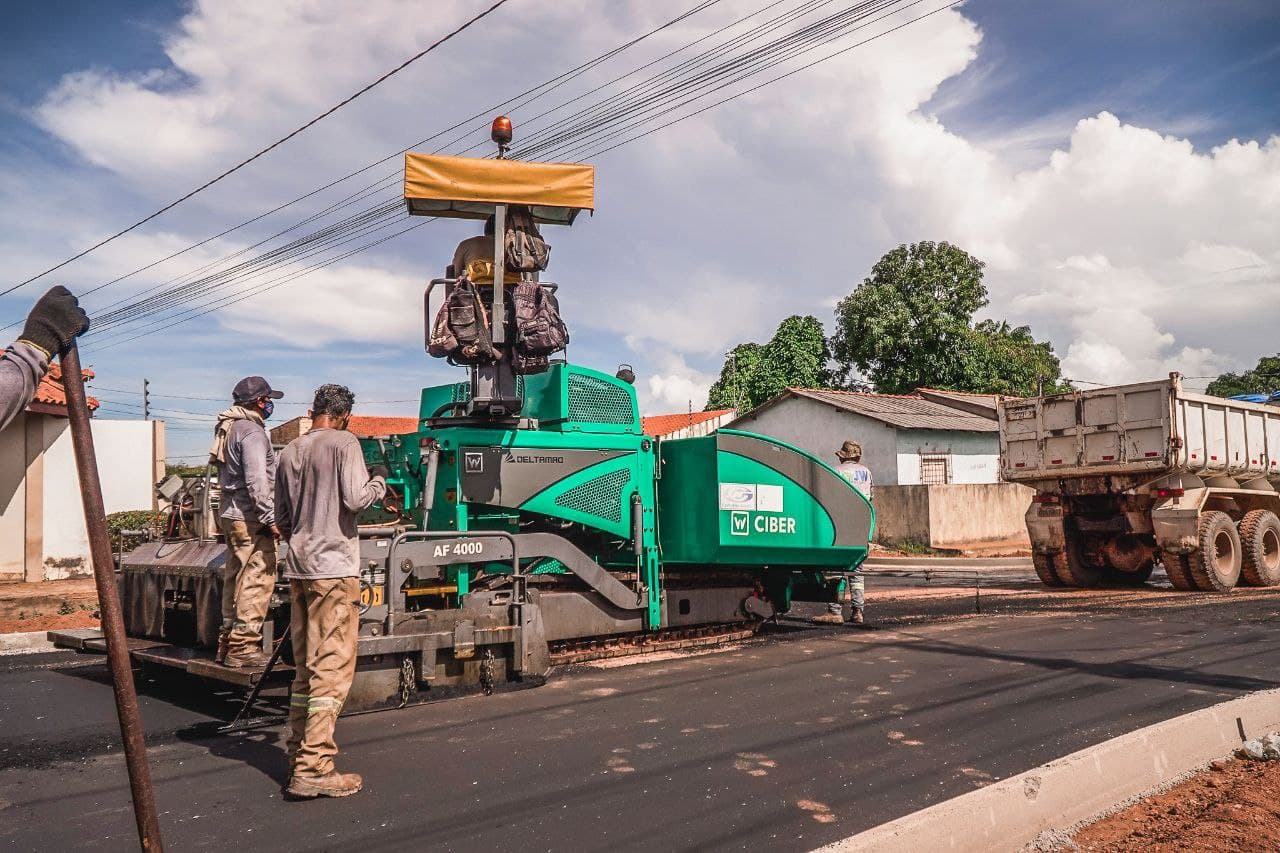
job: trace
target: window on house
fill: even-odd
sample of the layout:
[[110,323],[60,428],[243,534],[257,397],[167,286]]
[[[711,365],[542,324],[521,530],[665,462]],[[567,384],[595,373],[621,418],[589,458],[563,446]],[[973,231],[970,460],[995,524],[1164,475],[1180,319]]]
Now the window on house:
[[946,484],[951,482],[951,454],[929,454],[921,453],[920,458],[920,483],[926,485]]

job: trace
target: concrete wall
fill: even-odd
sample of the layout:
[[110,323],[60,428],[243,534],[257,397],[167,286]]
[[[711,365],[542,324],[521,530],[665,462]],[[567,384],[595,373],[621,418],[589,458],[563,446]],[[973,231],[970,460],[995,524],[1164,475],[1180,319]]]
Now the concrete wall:
[[19,414],[9,426],[0,432],[0,580],[22,580],[24,576],[25,554],[26,451],[25,420],[27,415]]
[[[51,580],[85,575],[91,572],[78,473],[75,466],[67,419],[44,414],[22,413],[0,433],[0,580]],[[163,475],[164,433],[163,423],[135,420],[95,420],[91,421],[106,513],[155,509],[154,483]]]
[[1030,544],[1023,518],[1034,494],[1032,489],[1014,483],[985,483],[987,484],[907,485],[876,488],[874,499],[877,523],[876,540],[884,545],[911,541],[937,548],[961,548],[989,543]]
[[921,483],[921,454],[942,454],[951,456],[951,483],[999,483],[998,455],[999,451],[998,433],[925,430],[900,430],[897,434],[897,485],[915,485]]
[[845,440],[858,441],[863,449],[863,463],[871,470],[876,488],[897,483],[899,474],[897,438],[895,430],[878,421],[807,398],[792,397],[781,401],[759,413],[751,412],[732,424],[733,428],[756,432],[782,440],[796,446],[833,465],[838,461],[834,454]]

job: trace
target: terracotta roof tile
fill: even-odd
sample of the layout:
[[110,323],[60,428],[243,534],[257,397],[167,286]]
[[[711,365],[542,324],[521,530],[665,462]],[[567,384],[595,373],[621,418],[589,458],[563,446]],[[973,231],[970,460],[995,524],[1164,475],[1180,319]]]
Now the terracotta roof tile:
[[352,415],[348,426],[348,430],[359,437],[366,438],[390,435],[398,435],[416,433],[419,427],[419,420],[414,417],[380,416],[366,415]]
[[994,417],[985,417],[913,395],[892,395],[824,389],[790,388],[785,392],[743,417],[749,417],[788,397],[803,397],[819,401],[843,410],[862,415],[898,428],[992,432],[999,431]]
[[[57,362],[53,362],[48,371],[37,387],[33,399],[33,403],[62,408],[66,408],[66,393],[62,381],[62,372],[61,365]],[[97,409],[100,404],[96,398],[89,396],[87,400],[88,408],[92,411]],[[93,379],[95,374],[92,370],[82,369],[82,375],[86,383]]]
[[731,413],[733,409],[723,409],[697,412],[655,415],[642,418],[642,432],[646,435],[661,437],[691,426]]

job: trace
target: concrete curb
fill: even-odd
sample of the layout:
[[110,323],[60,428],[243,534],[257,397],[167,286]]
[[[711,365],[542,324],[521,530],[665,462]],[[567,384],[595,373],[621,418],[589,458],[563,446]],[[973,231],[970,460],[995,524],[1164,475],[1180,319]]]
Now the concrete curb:
[[1239,724],[1250,738],[1280,729],[1280,688],[1251,694],[1134,731],[1017,775],[820,848],[831,853],[850,851],[946,850],[960,853],[1019,850],[1046,830],[1063,830],[1102,814],[1118,804],[1229,754],[1241,744]]
[[0,655],[11,655],[33,653],[52,652],[58,650],[47,637],[48,631],[19,632],[0,634]]
[[1031,559],[1027,557],[1008,557],[992,558],[974,557],[970,558],[960,557],[892,557],[876,556],[867,558],[863,565],[869,568],[894,568],[903,566],[933,568],[956,567],[977,569],[995,567],[1031,568]]

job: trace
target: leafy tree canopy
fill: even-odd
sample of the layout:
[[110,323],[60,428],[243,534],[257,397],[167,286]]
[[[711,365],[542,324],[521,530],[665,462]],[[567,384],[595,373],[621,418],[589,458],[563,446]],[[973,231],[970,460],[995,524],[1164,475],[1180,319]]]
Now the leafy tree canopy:
[[781,393],[788,387],[827,387],[831,381],[827,365],[830,355],[822,324],[815,317],[795,315],[783,320],[772,338],[764,345],[751,342],[739,344],[731,350],[719,378],[710,390],[706,409],[735,408],[744,413]]
[[1238,374],[1232,373],[1223,373],[1207,386],[1206,393],[1213,396],[1228,397],[1243,394],[1270,393],[1280,389],[1280,353],[1273,356],[1261,357],[1256,367]]
[[880,393],[910,393],[919,387],[1028,396],[1036,393],[1042,381],[1046,393],[1069,388],[1061,379],[1061,368],[1050,344],[1035,341],[1028,326],[1010,327],[1008,322],[989,320],[973,325],[973,315],[989,303],[983,279],[984,263],[949,243],[924,242],[896,247],[877,262],[868,278],[836,306],[836,332],[830,346],[844,382],[857,371],[869,378]]

